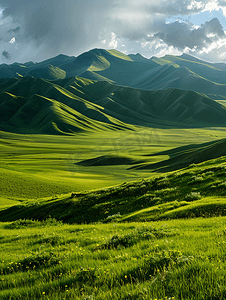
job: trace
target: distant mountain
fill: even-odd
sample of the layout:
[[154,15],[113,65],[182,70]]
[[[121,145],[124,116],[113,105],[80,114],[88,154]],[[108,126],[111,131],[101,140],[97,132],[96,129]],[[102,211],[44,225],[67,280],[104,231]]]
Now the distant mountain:
[[[21,63],[14,63],[10,65],[4,64],[0,65],[0,78],[11,78],[19,76],[17,75],[27,76],[31,76],[31,75],[37,78],[42,78],[52,80],[59,78],[62,78],[62,73],[64,73],[64,77],[66,77],[66,72],[59,67],[63,64],[64,64],[72,62],[75,58],[60,54],[60,55],[57,56],[39,63],[29,62],[23,64]],[[59,76],[55,73],[60,73],[60,75]]]
[[149,91],[116,85],[103,81],[96,81],[88,79],[71,77],[52,81],[31,77],[21,77],[9,79],[0,79],[0,130],[28,133],[69,134],[74,134],[75,132],[101,130],[135,130],[134,126],[167,127],[192,127],[215,126],[226,126],[226,108],[215,101],[197,93],[192,91],[185,91],[173,88],[156,91]]
[[226,82],[226,64],[222,63],[212,63],[206,62],[186,54],[182,54],[181,56],[177,56],[167,55],[161,58],[152,57],[151,60],[161,65],[169,64],[177,68],[184,67],[188,68],[190,71],[198,75],[199,76],[216,83],[225,84]]
[[194,91],[204,94],[215,100],[226,100],[226,64],[222,63],[211,63],[203,61],[190,55],[184,54],[180,56],[174,56],[168,55],[161,58],[154,57],[148,59],[139,54],[134,54],[126,55],[116,50],[93,49],[78,56],[78,57],[62,55],[37,63],[30,62],[23,64],[15,63],[11,65],[0,65],[0,78],[11,78],[20,76],[32,76],[36,78],[41,78],[49,80],[56,80],[75,76],[93,80],[104,81],[124,86],[133,87],[150,91],[171,88],[175,88]]

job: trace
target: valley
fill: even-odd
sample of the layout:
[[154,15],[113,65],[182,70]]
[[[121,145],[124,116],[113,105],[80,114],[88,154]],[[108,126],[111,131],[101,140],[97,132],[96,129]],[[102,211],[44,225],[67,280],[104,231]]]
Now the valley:
[[139,54],[126,55],[116,50],[93,49],[76,57],[62,55],[37,63],[33,62],[0,65],[0,260],[0,299],[125,299],[180,299],[199,300],[226,299],[225,270],[226,172],[226,111],[225,104],[226,98],[225,65],[205,62],[189,55],[156,57],[148,59]]

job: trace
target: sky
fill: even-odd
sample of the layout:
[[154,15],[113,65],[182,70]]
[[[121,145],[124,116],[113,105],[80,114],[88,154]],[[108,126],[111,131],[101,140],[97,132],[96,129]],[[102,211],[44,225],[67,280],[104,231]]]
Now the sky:
[[126,0],[0,0],[0,63],[7,63],[33,61],[38,62],[61,54],[76,56],[93,48],[116,49],[126,54],[139,53],[148,58],[155,56],[161,57],[168,54],[173,55],[190,54],[201,59],[212,62],[226,62],[226,0],[220,0]]

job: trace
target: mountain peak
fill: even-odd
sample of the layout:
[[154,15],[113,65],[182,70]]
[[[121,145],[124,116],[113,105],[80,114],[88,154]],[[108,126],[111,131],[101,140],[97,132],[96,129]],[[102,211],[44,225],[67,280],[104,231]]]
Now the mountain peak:
[[203,61],[189,54],[183,53],[180,57],[179,55],[180,58],[192,61],[200,62]]
[[148,59],[143,56],[139,53],[135,53],[137,54],[130,54],[128,55],[132,60],[137,61],[148,61]]

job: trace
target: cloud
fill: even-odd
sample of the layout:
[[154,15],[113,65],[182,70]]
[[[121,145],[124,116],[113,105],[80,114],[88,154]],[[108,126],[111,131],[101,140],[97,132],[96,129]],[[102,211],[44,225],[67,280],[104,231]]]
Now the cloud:
[[167,24],[162,28],[164,29],[151,37],[152,40],[160,40],[167,44],[168,46],[172,46],[180,50],[184,50],[187,47],[191,49],[201,50],[211,44],[215,42],[225,38],[225,34],[222,26],[217,18],[215,18],[210,21],[206,22],[199,27],[198,28],[194,28],[193,24],[189,23],[181,22],[177,21],[173,23]]
[[224,6],[222,7],[226,6],[226,4],[225,0],[219,0],[217,1],[219,6]]
[[16,39],[15,41],[15,37],[14,37],[8,42],[11,44],[15,43]]
[[15,34],[19,33],[20,29],[19,25],[18,27],[17,27],[13,29],[8,30],[8,33],[12,33]]
[[[182,51],[186,49],[201,51],[208,48],[211,44],[225,38],[224,31],[218,19],[211,20],[196,28],[193,24],[187,21],[166,23],[167,18],[174,16],[188,17],[189,15],[196,14],[209,8],[225,4],[222,0],[207,0],[113,0],[109,1],[103,0],[41,0],[37,1],[25,0],[0,0],[0,47],[11,53],[11,61],[22,61],[29,60],[40,61],[59,54],[78,55],[95,47],[118,48],[122,47],[124,52],[132,53],[133,51],[142,52],[149,55],[162,51],[168,48],[170,52],[174,51]],[[160,47],[156,47],[160,42]]]
[[111,39],[108,45],[110,48],[116,49],[118,45],[117,37],[115,33],[113,32],[111,32]]
[[[73,55],[77,55],[82,52],[101,44],[102,36],[114,31],[104,30],[105,24],[108,24],[107,16],[113,4],[103,0],[51,0],[41,0],[37,1],[25,0],[0,0],[0,7],[4,7],[3,16],[0,21],[5,25],[0,27],[0,35],[6,43],[8,37],[7,33],[15,34],[10,29],[20,27],[17,38],[17,42],[24,51],[29,48],[32,50],[30,57],[36,60],[40,60],[62,53]],[[20,54],[15,52],[14,55],[20,60]]]
[[6,59],[10,59],[11,56],[10,53],[5,50],[2,52],[2,56]]

